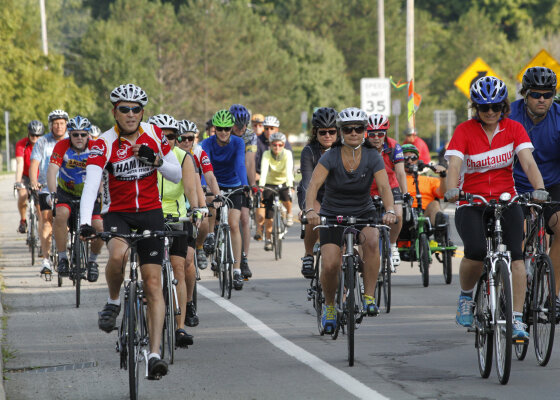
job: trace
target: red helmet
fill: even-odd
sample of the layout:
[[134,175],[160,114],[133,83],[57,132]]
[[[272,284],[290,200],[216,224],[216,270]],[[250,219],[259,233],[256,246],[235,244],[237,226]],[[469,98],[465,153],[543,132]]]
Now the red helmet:
[[368,121],[367,130],[371,130],[375,131],[380,130],[388,130],[390,127],[390,122],[387,116],[380,114],[373,114],[369,116]]

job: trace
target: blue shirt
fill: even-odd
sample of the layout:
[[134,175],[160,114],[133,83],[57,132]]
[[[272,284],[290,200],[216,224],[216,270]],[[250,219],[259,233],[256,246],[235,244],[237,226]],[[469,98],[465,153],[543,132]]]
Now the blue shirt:
[[[537,164],[543,178],[546,189],[560,183],[560,104],[553,103],[545,118],[535,125],[527,113],[523,99],[519,99],[511,104],[511,110],[510,119],[520,122],[527,132],[534,147],[533,156]],[[515,187],[519,193],[532,192],[533,188],[529,181],[517,158],[514,164],[514,173]]]
[[[53,150],[57,142],[51,131],[45,135],[39,138],[37,142],[35,143],[30,159],[39,161],[39,172],[38,181],[42,186],[40,193],[48,193],[47,180],[47,174],[48,166],[50,162],[50,158]],[[67,131],[63,137],[64,138],[68,137]]]
[[244,185],[248,185],[245,163],[245,145],[244,140],[234,135],[230,135],[230,140],[228,144],[224,146],[220,146],[217,142],[217,137],[214,135],[204,140],[201,144],[202,147],[209,157],[213,167],[215,176],[220,187],[225,187],[229,188]]

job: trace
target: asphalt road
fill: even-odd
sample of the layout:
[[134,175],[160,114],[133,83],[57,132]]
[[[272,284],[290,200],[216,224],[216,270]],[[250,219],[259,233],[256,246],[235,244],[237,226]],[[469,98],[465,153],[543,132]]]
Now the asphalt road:
[[[263,251],[262,242],[253,244],[249,260],[254,276],[240,292],[234,292],[230,302],[217,296],[218,281],[203,270],[199,293],[200,326],[188,329],[195,337],[195,344],[186,350],[179,350],[167,376],[158,382],[143,380],[140,384],[140,398],[145,399],[383,399],[497,399],[558,398],[560,357],[557,345],[547,368],[537,366],[531,346],[526,361],[513,361],[511,379],[507,386],[499,385],[494,370],[489,379],[479,377],[473,335],[455,325],[454,317],[458,292],[457,275],[459,259],[454,259],[454,276],[451,286],[444,283],[440,264],[436,261],[432,264],[430,286],[423,289],[417,265],[402,263],[393,279],[393,304],[391,313],[366,319],[356,334],[356,365],[349,368],[346,361],[346,337],[342,334],[336,341],[318,334],[313,309],[306,297],[307,282],[299,273],[302,248],[298,226],[293,226],[284,245],[284,259],[275,263],[272,253]],[[5,362],[4,381],[8,399],[128,399],[128,372],[119,369],[119,358],[115,350],[116,333],[107,334],[97,329],[97,313],[108,296],[102,272],[99,282],[84,284],[81,308],[74,308],[74,291],[66,279],[62,288],[40,278],[38,264],[31,266],[23,235],[15,234],[18,217],[12,191],[13,176],[1,176],[0,181],[0,210],[3,223],[0,227],[0,271],[4,279],[2,298],[5,312],[3,350]]]

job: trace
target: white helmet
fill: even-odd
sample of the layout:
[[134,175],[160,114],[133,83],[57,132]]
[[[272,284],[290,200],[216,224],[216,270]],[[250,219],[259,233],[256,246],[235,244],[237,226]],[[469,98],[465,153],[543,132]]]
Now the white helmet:
[[64,119],[69,122],[69,118],[68,113],[61,109],[57,109],[52,111],[51,111],[48,116],[48,121],[49,123],[57,119]]
[[178,131],[179,127],[178,122],[171,116],[167,114],[159,114],[149,118],[147,122],[155,125],[161,129],[172,129]]
[[268,126],[279,127],[280,125],[278,118],[272,115],[268,115],[270,116],[266,116],[263,123],[264,126]]
[[113,105],[121,101],[132,102],[138,103],[144,107],[148,103],[148,99],[147,95],[144,90],[137,86],[133,84],[124,84],[117,87],[111,92],[110,96],[110,100]]
[[367,125],[368,121],[368,117],[366,113],[362,110],[358,108],[354,107],[350,107],[343,110],[338,114],[336,122],[338,128],[344,125],[353,124],[358,124]]
[[178,120],[179,132],[180,134],[184,134],[189,132],[198,133],[199,133],[199,131],[195,123],[186,119],[183,120],[179,121]]
[[275,134],[270,135],[269,142],[271,143],[275,142],[280,141],[285,144],[286,142],[286,137],[283,133],[279,132],[273,133]]

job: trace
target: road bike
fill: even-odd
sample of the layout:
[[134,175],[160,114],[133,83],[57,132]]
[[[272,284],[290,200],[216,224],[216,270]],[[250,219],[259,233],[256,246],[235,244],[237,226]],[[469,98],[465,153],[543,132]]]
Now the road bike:
[[[533,341],[536,358],[539,365],[544,366],[549,362],[553,346],[556,321],[555,290],[555,279],[553,265],[548,255],[546,230],[545,229],[546,224],[542,207],[547,203],[538,204],[531,202],[531,194],[524,194],[522,203],[528,211],[525,218],[526,228],[526,237],[524,243],[524,255],[527,273],[527,286],[523,314],[523,321],[532,331]],[[521,361],[525,358],[528,348],[528,341],[514,345],[516,357]],[[550,202],[549,205],[557,205],[557,202]]]
[[[360,218],[349,216],[326,217],[322,216],[320,224],[313,229],[325,228],[329,229],[340,227],[344,228],[343,235],[344,239],[343,243],[342,266],[339,278],[339,283],[335,298],[335,307],[337,311],[337,327],[331,335],[333,339],[337,338],[340,330],[347,335],[348,365],[353,367],[355,356],[355,330],[359,328],[364,316],[362,286],[360,270],[363,264],[357,248],[358,242],[359,228],[368,227],[385,227],[389,230],[389,226],[376,224],[374,218]],[[323,310],[319,311],[317,302],[324,302],[323,295],[317,295],[316,308],[318,321],[320,325],[320,315]],[[307,223],[306,217],[301,223]],[[320,270],[317,265],[316,271]]]
[[75,288],[76,296],[76,307],[79,308],[81,299],[81,281],[86,279],[87,264],[89,257],[89,249],[88,242],[80,240],[79,232],[80,228],[80,215],[79,211],[80,205],[80,199],[70,200],[72,212],[69,221],[70,231],[69,262],[69,279],[72,281]]
[[[388,227],[382,225],[378,225],[379,237],[380,259],[380,268],[378,278],[376,285],[375,297],[380,310],[384,309],[386,313],[390,313],[391,303],[391,277],[393,270],[391,255],[390,238],[389,234],[390,230]],[[374,204],[381,216],[384,212],[384,209],[382,199],[378,196],[374,196],[372,199]]]
[[467,331],[475,333],[475,342],[479,371],[483,378],[489,378],[492,366],[492,358],[494,354],[497,374],[499,382],[504,385],[508,383],[511,369],[513,320],[511,274],[511,255],[503,241],[503,232],[501,222],[503,212],[512,204],[516,204],[517,196],[512,199],[511,194],[506,192],[500,195],[499,200],[493,199],[489,201],[482,196],[465,193],[458,200],[468,202],[462,206],[485,207],[485,214],[489,218],[485,232],[487,248],[487,254],[484,260],[482,274],[477,283],[474,300],[473,325]]
[[287,225],[286,226],[285,212],[283,216],[283,205],[280,201],[280,195],[279,190],[283,188],[279,185],[277,189],[266,186],[263,189],[263,193],[268,190],[274,194],[272,202],[273,216],[273,223],[271,237],[275,256],[275,260],[281,259],[282,255],[282,241],[286,233]]

